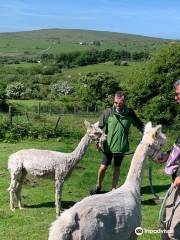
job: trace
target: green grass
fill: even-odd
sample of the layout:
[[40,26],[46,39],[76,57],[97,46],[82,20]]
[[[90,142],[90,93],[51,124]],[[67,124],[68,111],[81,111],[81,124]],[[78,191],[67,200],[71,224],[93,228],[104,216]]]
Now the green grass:
[[[32,112],[30,111],[38,112],[38,107],[40,102],[41,107],[47,106],[51,103],[47,100],[32,100],[34,99],[28,100],[14,100],[12,99],[7,101],[9,105],[13,106],[17,111],[23,111],[30,112],[28,111]],[[53,101],[54,104],[56,104],[59,102]]]
[[121,87],[125,87],[126,89],[130,89],[135,82],[134,81],[134,76],[135,72],[139,71],[143,71],[145,64],[145,62],[134,62],[130,61],[129,63],[128,61],[128,66],[118,66],[113,64],[115,63],[111,62],[108,62],[104,63],[96,64],[80,67],[69,69],[64,69],[62,73],[62,76],[67,77],[70,79],[74,79],[74,80],[78,79],[81,75],[91,72],[108,72],[114,75]]
[[[17,209],[15,213],[13,213],[9,210],[8,201],[9,203],[7,190],[10,179],[7,169],[7,159],[10,154],[20,149],[33,148],[47,149],[59,151],[70,152],[76,147],[80,139],[68,139],[66,138],[59,142],[55,139],[46,141],[26,140],[12,144],[10,143],[0,143],[0,150],[1,154],[0,161],[0,180],[1,184],[0,193],[0,239],[5,240],[42,240],[47,239],[49,226],[55,219],[54,196],[54,180],[40,179],[28,176],[28,180],[24,183],[22,193],[23,197],[23,201],[27,208],[23,212]],[[65,210],[70,207],[75,203],[90,194],[89,191],[95,184],[97,175],[97,171],[101,157],[101,153],[97,152],[94,144],[91,144],[86,154],[72,173],[71,177],[65,182],[62,197],[62,206]],[[153,201],[153,196],[150,190],[148,181],[147,172],[148,162],[145,168],[142,185],[142,227],[151,230],[158,228],[158,222],[157,222],[160,205],[156,205]],[[168,188],[172,180],[164,174],[163,170],[164,166],[152,163],[153,171],[153,182],[156,192],[162,197]],[[124,160],[122,165],[119,186],[124,182],[130,165],[131,156],[127,156]],[[130,136],[131,146],[131,150],[135,149],[141,137],[137,130],[133,129]],[[105,178],[104,185],[104,190],[109,191],[111,187],[112,168],[110,167]],[[141,239],[151,239],[155,240],[160,238],[159,234],[148,234],[142,235]],[[173,143],[169,140],[167,147]]]
[[[70,85],[75,85],[77,84],[77,80],[83,75],[92,72],[108,72],[112,74],[116,79],[121,87],[127,89],[129,92],[135,83],[136,85],[138,80],[139,79],[135,79],[135,74],[140,71],[142,72],[145,68],[145,66],[146,62],[144,61],[138,62],[128,61],[128,66],[118,66],[111,62],[102,63],[98,64],[94,64],[86,66],[79,67],[67,69],[62,69],[62,73],[53,75],[54,76],[49,76],[49,82],[54,82],[59,80],[57,79],[66,79],[72,84]],[[27,70],[33,66],[37,66],[39,64],[25,63],[19,63],[21,64],[16,64],[8,65],[7,71],[9,75],[12,74],[19,69],[25,69]],[[5,79],[7,78],[7,74],[3,73],[1,75],[0,73],[0,77],[4,82],[4,77]],[[15,102],[18,104],[24,102],[25,104],[25,101],[16,101],[11,100],[10,102]],[[30,105],[31,103],[36,101],[31,100],[27,100],[27,104],[25,105]],[[23,81],[28,83],[29,79],[25,76]],[[42,105],[45,101],[41,101]]]
[[[92,48],[103,49],[111,48],[117,50],[139,51],[146,50],[153,51],[158,48],[171,41],[163,39],[141,36],[121,33],[100,31],[81,30],[75,29],[76,30],[66,29],[46,29],[42,30],[32,31],[27,32],[7,33],[0,33],[0,56],[10,56],[37,55],[42,53],[43,51],[47,53],[55,53],[70,52],[76,50],[84,51]],[[89,45],[84,45],[82,46],[78,43],[83,42],[87,42],[89,43],[96,40],[97,41],[101,41],[102,45],[98,47]]]

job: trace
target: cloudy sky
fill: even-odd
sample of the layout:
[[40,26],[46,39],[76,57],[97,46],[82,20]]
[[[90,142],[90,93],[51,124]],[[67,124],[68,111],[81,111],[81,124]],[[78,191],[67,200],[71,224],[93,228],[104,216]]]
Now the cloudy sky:
[[0,0],[0,32],[10,32],[25,31],[49,28],[83,29],[98,30],[128,33],[150,36],[175,39],[180,39],[180,0],[110,0],[34,0]]

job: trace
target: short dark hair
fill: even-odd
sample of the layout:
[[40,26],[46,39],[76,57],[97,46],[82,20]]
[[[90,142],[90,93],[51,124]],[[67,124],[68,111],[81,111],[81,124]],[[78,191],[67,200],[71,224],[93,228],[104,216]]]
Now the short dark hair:
[[173,85],[175,89],[179,84],[180,86],[180,79],[178,79]]
[[115,91],[115,96],[119,97],[123,97],[124,96],[125,98],[125,93],[122,91],[117,91],[116,93]]

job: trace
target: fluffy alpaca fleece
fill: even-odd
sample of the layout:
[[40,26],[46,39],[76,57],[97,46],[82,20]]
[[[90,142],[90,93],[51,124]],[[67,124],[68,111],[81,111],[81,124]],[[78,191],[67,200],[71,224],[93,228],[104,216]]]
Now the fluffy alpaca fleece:
[[136,239],[135,229],[140,226],[141,222],[140,189],[143,167],[146,157],[156,158],[160,152],[160,150],[165,143],[166,138],[164,134],[161,133],[161,126],[159,125],[153,128],[151,123],[147,123],[145,127],[144,135],[134,154],[128,174],[126,181],[122,186],[114,191],[104,194],[90,196],[85,198],[63,213],[52,225],[50,229],[49,240],[123,240]]
[[8,167],[11,177],[11,182],[9,187],[10,199],[10,209],[14,211],[14,194],[16,196],[19,208],[22,209],[21,196],[21,192],[23,181],[27,173],[28,173],[34,176],[43,177],[47,177],[47,176],[55,178],[55,198],[56,214],[60,216],[60,207],[62,191],[64,182],[71,173],[74,168],[77,164],[83,157],[89,145],[93,139],[100,139],[100,141],[105,141],[105,135],[102,130],[98,126],[98,122],[94,124],[90,124],[89,122],[85,121],[87,131],[74,151],[70,153],[65,153],[54,151],[34,149],[24,149],[10,155],[8,162]]

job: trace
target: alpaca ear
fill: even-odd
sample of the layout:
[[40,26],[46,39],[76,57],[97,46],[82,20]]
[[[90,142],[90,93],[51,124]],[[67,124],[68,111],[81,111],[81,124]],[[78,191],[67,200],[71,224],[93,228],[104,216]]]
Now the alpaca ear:
[[156,135],[163,133],[161,132],[162,130],[162,125],[157,125],[156,127],[156,131],[154,135],[155,135],[156,138],[158,136]]
[[158,131],[159,133],[162,129],[162,125],[160,125],[156,126],[157,133]]
[[90,128],[91,125],[90,122],[89,123],[86,119],[84,122],[84,123],[87,129]]
[[96,127],[99,127],[99,121],[93,124],[95,128]]
[[145,126],[144,132],[145,130],[145,132],[149,131],[152,127],[152,123],[150,122],[148,122]]

